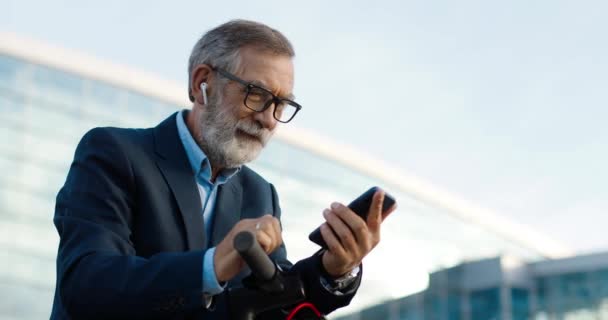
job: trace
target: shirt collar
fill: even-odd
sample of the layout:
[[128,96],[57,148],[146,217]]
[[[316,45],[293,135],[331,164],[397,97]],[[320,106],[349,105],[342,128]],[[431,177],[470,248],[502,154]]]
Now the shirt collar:
[[[203,150],[198,145],[191,134],[185,123],[184,118],[187,114],[189,110],[181,110],[176,117],[178,134],[185,150],[190,164],[194,174],[198,177],[202,178],[206,181],[211,182],[211,176],[212,174],[210,162]],[[224,169],[217,175],[216,184],[224,184],[233,176],[240,171],[240,166],[236,168]]]

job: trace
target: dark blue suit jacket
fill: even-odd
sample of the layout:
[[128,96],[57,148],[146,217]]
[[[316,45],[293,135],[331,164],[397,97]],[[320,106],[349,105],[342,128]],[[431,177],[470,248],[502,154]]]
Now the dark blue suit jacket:
[[[78,146],[65,184],[57,196],[54,220],[60,239],[57,261],[57,282],[51,319],[226,319],[225,294],[216,296],[213,309],[204,309],[202,292],[202,256],[207,247],[200,198],[191,168],[177,132],[175,114],[154,128],[143,129],[95,128],[84,136]],[[211,246],[218,244],[239,219],[259,217],[269,213],[280,219],[281,213],[276,192],[273,186],[244,165],[241,171],[219,188],[216,204]],[[281,265],[303,275],[309,299],[325,313],[348,304],[354,295],[336,296],[322,288],[319,281],[320,264],[319,257],[314,255],[292,266],[286,258],[286,251],[283,245],[270,256]],[[239,286],[244,273],[229,282],[228,287]]]

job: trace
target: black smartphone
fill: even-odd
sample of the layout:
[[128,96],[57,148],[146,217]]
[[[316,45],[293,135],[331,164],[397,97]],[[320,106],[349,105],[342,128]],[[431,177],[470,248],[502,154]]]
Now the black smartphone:
[[[372,187],[350,203],[348,206],[351,210],[364,220],[366,221],[367,219],[368,212],[372,202],[373,196],[379,189],[378,187]],[[323,248],[327,250],[327,246],[322,236],[320,231],[320,227],[319,227],[309,234],[309,239]],[[395,201],[394,197],[389,194],[385,192],[385,193],[382,211],[385,212],[394,205]]]

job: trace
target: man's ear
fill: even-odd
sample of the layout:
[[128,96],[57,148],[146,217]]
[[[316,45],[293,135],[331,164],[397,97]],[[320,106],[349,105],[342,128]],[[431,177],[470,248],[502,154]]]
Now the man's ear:
[[[192,77],[190,85],[191,90],[190,95],[190,100],[193,102],[197,102],[198,104],[205,105],[207,104],[206,96],[210,81],[213,75],[212,70],[210,66],[206,64],[200,64],[195,67],[192,73]],[[205,82],[205,86],[201,85]],[[203,86],[205,90],[202,90]]]

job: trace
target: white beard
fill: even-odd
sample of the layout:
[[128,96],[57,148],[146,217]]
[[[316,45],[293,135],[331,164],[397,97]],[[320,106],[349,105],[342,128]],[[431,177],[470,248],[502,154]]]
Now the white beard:
[[262,127],[259,123],[253,121],[248,118],[240,120],[236,119],[232,106],[222,105],[221,97],[216,98],[214,94],[209,100],[209,102],[203,109],[198,120],[201,128],[199,142],[207,154],[206,154],[212,164],[224,168],[235,168],[253,160],[257,157],[274,132]]

